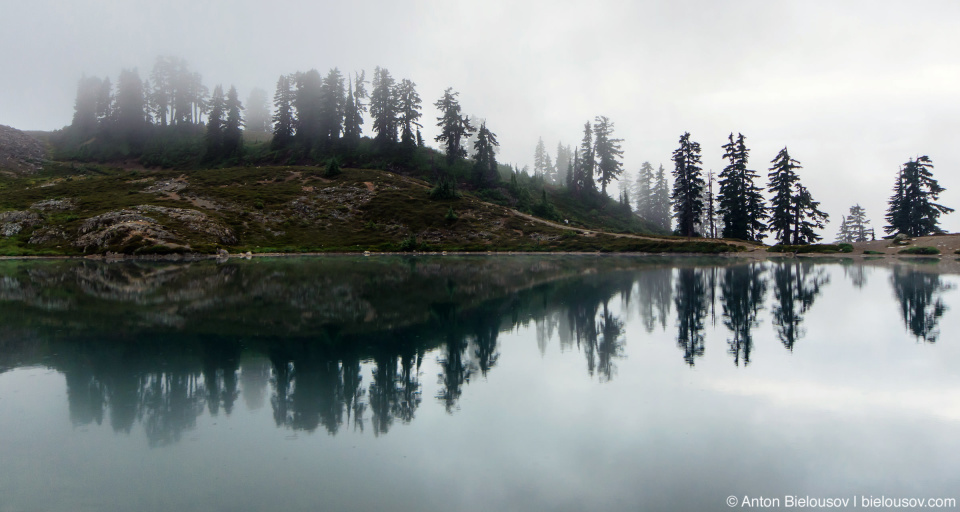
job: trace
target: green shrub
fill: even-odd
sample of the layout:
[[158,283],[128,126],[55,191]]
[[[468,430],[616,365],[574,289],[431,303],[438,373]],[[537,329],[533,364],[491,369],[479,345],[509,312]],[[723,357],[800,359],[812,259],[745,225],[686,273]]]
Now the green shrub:
[[448,222],[452,222],[457,220],[458,218],[457,214],[454,211],[451,205],[446,213],[444,219]]
[[852,253],[854,248],[852,244],[846,243],[841,243],[839,244],[838,245],[839,251],[843,253]]
[[885,253],[881,251],[870,250],[866,250],[865,249],[864,254],[871,255],[881,255],[885,254]]
[[911,247],[900,250],[897,254],[914,255],[935,255],[940,254],[940,250],[936,247],[924,246],[922,247]]
[[324,173],[324,177],[331,178],[342,174],[338,160],[335,158],[331,158],[328,162]]
[[411,234],[411,235],[402,241],[399,246],[400,251],[407,252],[416,250],[418,245],[417,239],[415,234]]

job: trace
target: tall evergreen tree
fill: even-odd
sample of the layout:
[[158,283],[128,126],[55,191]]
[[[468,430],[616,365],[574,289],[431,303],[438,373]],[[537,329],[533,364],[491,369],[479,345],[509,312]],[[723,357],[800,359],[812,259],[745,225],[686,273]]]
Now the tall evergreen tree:
[[683,236],[696,236],[703,209],[702,192],[705,184],[701,174],[700,144],[690,140],[690,135],[687,131],[679,140],[680,146],[673,152],[674,170],[674,183],[672,196],[674,216],[677,220],[677,231]]
[[246,119],[245,126],[248,131],[259,133],[269,133],[271,130],[271,115],[268,103],[267,92],[260,88],[253,88],[250,93],[246,105]]
[[112,84],[108,76],[101,82],[97,97],[97,114],[98,126],[101,131],[106,132],[110,131],[115,119],[114,115],[115,99],[113,93]]
[[883,229],[889,234],[901,233],[913,237],[943,233],[938,224],[939,215],[955,211],[953,209],[934,202],[944,190],[932,176],[933,162],[925,155],[915,159],[910,159],[899,171],[893,195],[890,199],[886,220],[890,223]]
[[705,206],[702,224],[705,230],[705,235],[711,238],[717,238],[717,222],[715,205],[716,201],[716,196],[713,191],[713,187],[716,180],[713,171],[711,170],[707,172],[706,185],[703,198]]
[[421,116],[421,108],[422,100],[415,88],[416,84],[408,79],[403,79],[397,87],[395,94],[397,99],[398,115],[401,133],[400,139],[401,145],[405,150],[412,151],[417,145],[416,134],[413,127],[422,128],[422,124],[418,121]]
[[349,84],[349,88],[344,123],[344,138],[351,144],[355,144],[359,142],[362,133],[363,115],[366,111],[366,106],[363,102],[367,97],[365,76],[365,72],[361,71],[359,74],[355,73],[355,80]]
[[98,99],[100,92],[102,83],[100,79],[96,77],[89,77],[84,74],[78,82],[77,93],[74,108],[74,114],[71,127],[78,131],[82,137],[87,137],[92,135],[96,132],[98,124]]
[[206,150],[205,159],[212,161],[219,160],[223,155],[224,118],[226,107],[226,103],[221,85],[215,86],[211,100],[211,108],[206,127]]
[[595,120],[594,131],[595,136],[594,151],[597,164],[597,180],[600,184],[602,194],[606,195],[606,186],[614,180],[618,180],[623,171],[621,160],[623,153],[621,147],[622,139],[613,138],[614,123],[605,116],[597,116]]
[[397,143],[397,132],[398,112],[397,99],[395,95],[395,82],[387,69],[377,67],[374,72],[371,91],[369,109],[373,122],[373,130],[376,134],[375,139],[382,149]]
[[645,161],[641,165],[634,190],[634,196],[636,207],[636,213],[641,217],[648,221],[655,221],[654,214],[655,207],[653,194],[654,186],[654,170],[650,162]]
[[238,97],[238,93],[235,87],[232,85],[228,92],[224,103],[224,107],[226,111],[226,121],[223,130],[223,156],[229,158],[239,158],[242,153],[242,135],[243,119],[241,113],[243,107]]
[[788,244],[793,240],[796,194],[796,188],[799,184],[799,177],[794,170],[802,168],[798,161],[790,157],[788,151],[785,146],[771,162],[773,164],[768,175],[768,189],[773,195],[771,202],[769,228],[773,233],[775,239],[781,244]]
[[475,161],[474,166],[474,180],[479,187],[483,188],[495,185],[499,180],[498,168],[496,160],[495,148],[499,145],[495,135],[486,128],[486,123],[480,125],[474,147],[476,152],[474,156]]
[[866,217],[866,210],[858,204],[850,208],[847,220],[850,227],[853,242],[863,242],[871,240],[875,237],[873,228],[867,226],[870,222]]
[[294,96],[290,77],[283,75],[278,79],[276,91],[274,96],[273,135],[271,146],[274,149],[282,149],[287,147],[293,142],[294,132],[296,122],[293,111]]
[[538,175],[546,177],[548,172],[547,167],[547,160],[549,156],[546,150],[542,137],[540,137],[536,146],[534,156],[534,176]]
[[468,118],[461,115],[461,108],[457,97],[459,93],[453,92],[452,88],[447,88],[442,98],[433,104],[441,113],[437,125],[441,129],[441,133],[434,139],[445,144],[448,163],[452,163],[466,156],[466,152],[460,141],[474,131],[474,127],[469,122]]
[[295,140],[308,154],[321,138],[321,121],[323,81],[317,69],[312,69],[305,73],[299,73],[295,74],[296,90],[294,98],[294,104],[297,114]]
[[588,120],[584,126],[584,135],[579,149],[578,158],[575,158],[576,165],[574,171],[574,179],[575,185],[574,189],[578,194],[591,196],[597,192],[594,176],[595,162],[594,157],[593,134],[593,128]]
[[120,135],[127,143],[139,148],[145,141],[146,133],[146,112],[147,106],[143,86],[138,73],[135,69],[121,71],[118,81],[116,97],[116,124]]
[[747,168],[749,152],[745,145],[745,137],[740,133],[735,141],[731,132],[728,141],[723,147],[726,153],[722,156],[730,162],[719,175],[718,212],[723,220],[723,237],[757,241],[764,239],[765,224],[761,221],[766,217],[763,195],[760,188],[755,185],[756,172]]
[[671,199],[670,188],[667,181],[665,170],[662,163],[658,169],[652,195],[653,209],[653,216],[655,222],[662,231],[670,233],[671,229]]
[[800,245],[811,244],[823,239],[814,229],[823,229],[828,218],[828,214],[819,210],[819,202],[813,200],[809,191],[798,183],[794,206],[794,221],[793,228],[794,234],[793,245]]
[[338,141],[342,132],[346,101],[344,79],[338,68],[332,68],[322,80],[319,119],[320,139],[329,147]]

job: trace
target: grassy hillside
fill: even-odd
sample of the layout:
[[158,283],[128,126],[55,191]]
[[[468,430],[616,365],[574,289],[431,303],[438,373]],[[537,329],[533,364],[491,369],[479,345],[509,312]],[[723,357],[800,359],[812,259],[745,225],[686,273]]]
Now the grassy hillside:
[[[323,166],[263,166],[182,171],[131,169],[92,164],[53,163],[39,173],[26,178],[0,177],[0,255],[84,254],[114,252],[129,254],[159,254],[189,252],[213,253],[222,248],[230,252],[437,251],[567,251],[722,252],[736,249],[720,243],[679,241],[668,238],[641,239],[580,232],[518,216],[507,207],[482,201],[467,192],[458,199],[429,200],[430,184],[414,177],[377,170],[347,168],[336,177],[325,177]],[[572,224],[632,229],[628,221],[616,227],[616,216],[565,209]]]

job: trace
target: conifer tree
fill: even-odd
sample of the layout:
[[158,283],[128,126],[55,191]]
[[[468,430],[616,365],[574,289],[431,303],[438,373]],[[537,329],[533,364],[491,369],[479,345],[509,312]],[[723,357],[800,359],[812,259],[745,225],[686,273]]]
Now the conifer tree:
[[228,92],[224,103],[224,107],[226,111],[226,121],[223,130],[223,157],[230,158],[240,157],[242,152],[242,135],[243,119],[241,113],[243,107],[238,97],[238,93],[235,87],[232,85]]
[[701,160],[699,143],[690,140],[690,135],[687,131],[679,140],[680,146],[673,152],[674,170],[674,183],[672,196],[674,216],[677,220],[677,230],[680,235],[691,237],[696,235],[703,209],[702,194],[704,183],[700,169]]
[[534,160],[534,176],[538,175],[545,176],[547,172],[546,164],[547,154],[542,137],[540,137],[535,149]]
[[444,142],[448,163],[452,163],[466,156],[466,152],[461,143],[462,139],[474,131],[474,127],[469,122],[468,118],[461,115],[461,108],[457,97],[460,93],[454,92],[452,88],[447,88],[442,98],[433,105],[441,112],[441,116],[437,118],[441,133],[434,139],[438,142]]
[[114,114],[115,100],[112,88],[112,84],[109,78],[105,78],[100,84],[100,88],[97,94],[97,113],[98,127],[101,131],[105,132],[109,131],[114,120]]
[[323,89],[323,81],[317,69],[312,69],[305,73],[298,73],[295,78],[296,84],[296,92],[294,98],[294,104],[297,114],[295,140],[304,150],[308,154],[321,138],[321,128]]
[[119,134],[126,142],[138,148],[143,144],[145,137],[147,108],[143,85],[136,70],[122,70],[119,76],[116,97],[116,123]]
[[853,238],[852,233],[850,228],[850,224],[847,217],[842,215],[836,241],[839,243],[849,243],[853,242]]
[[868,227],[869,221],[866,217],[866,210],[858,204],[850,207],[849,214],[845,219],[848,224],[852,242],[863,242],[871,240],[875,237],[873,228]]
[[98,98],[101,88],[101,80],[96,77],[88,77],[84,74],[78,82],[77,93],[74,108],[74,114],[71,127],[78,131],[83,138],[87,137],[95,133],[97,128]]
[[811,195],[807,189],[801,185],[797,183],[797,194],[795,198],[794,209],[794,236],[793,245],[803,245],[815,243],[823,238],[816,233],[815,229],[823,229],[829,215],[819,210],[819,202],[813,200]]
[[273,118],[273,138],[271,142],[271,147],[276,150],[286,148],[292,143],[294,135],[295,120],[293,112],[293,94],[290,77],[283,75],[278,80],[276,91],[274,98],[274,106],[275,112]]
[[269,133],[271,130],[271,118],[267,95],[266,91],[260,88],[253,88],[250,92],[246,105],[246,119],[245,126],[248,131],[259,133]]
[[369,109],[373,122],[373,129],[376,134],[375,139],[378,145],[383,149],[393,145],[397,142],[397,130],[398,114],[397,99],[395,95],[395,82],[388,70],[378,67],[375,68],[370,99]]
[[208,118],[205,137],[206,147],[205,159],[209,161],[215,161],[220,159],[223,154],[224,116],[225,115],[226,103],[221,85],[215,86],[211,100],[211,109]]
[[321,85],[319,112],[319,125],[320,139],[329,147],[339,140],[343,126],[344,115],[346,108],[346,99],[344,83],[344,79],[338,68],[334,67],[323,79]]
[[359,74],[355,73],[355,80],[348,84],[349,88],[344,123],[344,137],[348,143],[356,145],[359,141],[362,133],[363,115],[366,111],[366,107],[363,102],[367,97],[365,85],[365,72],[361,71]]
[[493,186],[499,181],[495,151],[495,147],[499,146],[495,134],[488,130],[485,123],[482,123],[477,133],[477,139],[474,144],[475,153],[474,158],[475,161],[473,170],[474,180],[478,187],[483,188]]
[[578,158],[575,158],[576,165],[574,171],[575,191],[582,195],[593,196],[597,191],[594,176],[595,162],[594,158],[593,137],[593,128],[588,120],[584,126],[584,135],[579,149]]
[[634,194],[634,198],[636,206],[636,213],[642,218],[648,221],[655,221],[655,217],[654,212],[655,208],[653,191],[654,187],[654,170],[650,162],[645,161],[641,164],[636,182]]
[[913,237],[943,233],[938,224],[939,215],[955,211],[953,209],[934,202],[944,190],[932,176],[933,162],[925,155],[915,159],[910,159],[899,171],[893,195],[890,199],[886,220],[890,223],[883,229],[889,234],[901,233]]
[[652,194],[653,210],[653,216],[655,222],[662,231],[670,233],[671,229],[671,205],[670,188],[667,181],[665,170],[662,163],[658,169],[655,183]]
[[785,146],[771,162],[773,164],[768,175],[768,189],[773,195],[771,202],[769,228],[773,233],[774,238],[781,244],[788,244],[792,241],[794,229],[794,205],[796,194],[795,189],[799,182],[799,177],[794,170],[802,168],[797,160],[791,158]]
[[594,130],[595,138],[594,151],[597,164],[597,180],[601,186],[601,194],[606,195],[606,187],[614,180],[618,180],[623,171],[621,160],[623,153],[621,147],[622,139],[613,138],[614,123],[605,116],[596,116]]
[[723,222],[723,237],[757,241],[762,240],[766,226],[762,221],[766,216],[764,202],[760,188],[753,183],[757,176],[756,172],[747,168],[749,152],[745,145],[745,137],[740,133],[735,142],[731,132],[728,138],[729,142],[723,146],[726,153],[722,156],[730,162],[719,175],[719,191],[717,197],[719,206],[717,210]]
[[713,171],[707,171],[706,186],[703,199],[706,206],[704,212],[703,225],[705,229],[705,234],[711,238],[717,238],[718,233],[716,227],[717,222],[715,206],[716,201],[716,197],[713,191],[713,185],[716,180]]
[[414,131],[414,127],[420,128],[423,126],[418,121],[421,116],[421,108],[422,100],[415,88],[416,84],[408,79],[403,79],[397,87],[396,93],[398,110],[399,121],[401,129],[401,146],[408,151],[412,151],[417,145],[416,135]]

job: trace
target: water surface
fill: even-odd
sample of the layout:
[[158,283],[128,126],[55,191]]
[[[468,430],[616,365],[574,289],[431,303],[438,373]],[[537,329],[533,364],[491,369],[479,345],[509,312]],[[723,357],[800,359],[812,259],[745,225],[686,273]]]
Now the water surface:
[[960,354],[956,343],[958,278],[928,265],[872,266],[850,260],[822,264],[798,259],[747,263],[719,259],[571,256],[300,258],[179,264],[73,261],[0,263],[0,510],[472,510],[725,510],[727,496],[871,496],[959,498]]

